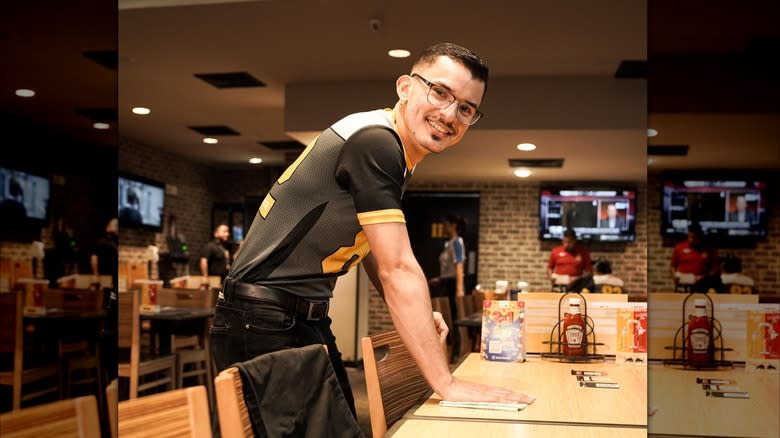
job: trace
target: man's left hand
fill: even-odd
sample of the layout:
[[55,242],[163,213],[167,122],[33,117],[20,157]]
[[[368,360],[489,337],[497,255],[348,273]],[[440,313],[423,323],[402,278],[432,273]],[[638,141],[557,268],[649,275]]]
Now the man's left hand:
[[436,330],[440,338],[440,342],[442,346],[446,345],[446,339],[449,332],[449,328],[443,318],[442,313],[434,311],[433,316]]

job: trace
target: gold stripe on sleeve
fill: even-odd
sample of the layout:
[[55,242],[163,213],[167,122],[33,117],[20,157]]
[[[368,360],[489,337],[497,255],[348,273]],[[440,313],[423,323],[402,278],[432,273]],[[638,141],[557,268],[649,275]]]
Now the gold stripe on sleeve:
[[386,209],[360,213],[357,214],[358,220],[361,226],[370,224],[398,222],[405,223],[405,218],[401,209]]
[[259,214],[265,219],[272,208],[275,204],[275,200],[269,192],[262,202],[259,208]]

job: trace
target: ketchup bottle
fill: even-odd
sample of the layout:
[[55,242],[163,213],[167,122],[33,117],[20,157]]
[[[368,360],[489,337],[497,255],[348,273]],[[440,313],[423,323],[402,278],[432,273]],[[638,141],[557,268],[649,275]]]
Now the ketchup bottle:
[[563,354],[566,356],[581,356],[585,354],[585,347],[583,342],[585,331],[585,322],[580,311],[580,298],[569,298],[569,312],[565,313],[563,325]]
[[697,298],[694,302],[694,313],[689,317],[688,327],[687,352],[689,365],[698,368],[707,365],[712,362],[714,349],[713,346],[713,332],[711,322],[706,313],[706,300]]

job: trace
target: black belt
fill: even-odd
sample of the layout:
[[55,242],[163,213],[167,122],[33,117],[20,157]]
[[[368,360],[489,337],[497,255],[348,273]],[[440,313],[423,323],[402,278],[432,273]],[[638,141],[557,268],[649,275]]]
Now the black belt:
[[218,298],[229,303],[236,296],[270,302],[278,305],[296,314],[303,316],[308,320],[319,320],[328,316],[329,304],[329,299],[308,299],[280,291],[271,289],[267,287],[243,282],[227,277],[224,282],[222,290]]

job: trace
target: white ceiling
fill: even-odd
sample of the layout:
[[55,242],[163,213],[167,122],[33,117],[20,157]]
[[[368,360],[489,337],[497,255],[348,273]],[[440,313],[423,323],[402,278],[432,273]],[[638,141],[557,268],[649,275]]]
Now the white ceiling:
[[[245,166],[249,156],[261,156],[270,164],[284,162],[284,154],[260,146],[257,142],[302,139],[349,111],[393,105],[393,79],[409,70],[412,60],[390,59],[385,51],[402,46],[416,54],[433,42],[452,41],[476,50],[491,66],[491,86],[484,106],[487,116],[453,149],[423,161],[414,179],[515,181],[506,158],[565,158],[564,168],[537,170],[530,180],[643,180],[648,170],[691,168],[780,168],[779,94],[771,73],[730,75],[728,56],[746,49],[752,36],[778,36],[778,2],[763,0],[723,3],[704,9],[670,0],[639,1],[599,0],[592,2],[565,0],[542,2],[496,0],[492,2],[384,0],[119,0],[118,20],[113,1],[74,0],[64,3],[29,0],[3,9],[0,15],[0,49],[14,67],[0,69],[0,104],[5,111],[91,144],[115,144],[117,135],[219,167]],[[291,102],[288,89],[310,85],[323,91],[348,88],[337,101],[315,107],[320,120],[306,132],[290,124],[300,112],[284,115]],[[218,90],[193,77],[194,73],[246,71],[269,85],[264,88]],[[643,114],[649,108],[649,124],[660,132],[650,144],[687,144],[691,148],[688,157],[657,157],[648,169]],[[645,102],[644,79],[613,79],[614,73],[621,60],[646,60],[650,57],[649,102]],[[118,118],[109,131],[98,131],[75,108],[118,108]],[[204,145],[189,125],[227,125],[241,133],[236,137],[221,137],[219,145]],[[100,66],[81,55],[85,50],[113,50],[119,48],[119,72]],[[576,81],[594,81],[625,92],[597,103],[600,88],[582,101]],[[12,94],[19,87],[34,88],[38,93],[33,99],[20,99]],[[152,113],[144,118],[129,113],[132,105],[150,106]],[[386,98],[370,97],[367,86],[387,86]],[[529,141],[540,147],[526,154],[513,149],[515,144]],[[378,32],[369,27],[371,18],[382,21]]]
[[[574,2],[536,2],[494,1],[483,3],[440,1],[382,1],[346,0],[237,2],[175,7],[135,7],[150,0],[131,2],[119,14],[119,113],[120,135],[217,165],[246,164],[248,157],[260,156],[268,163],[284,163],[284,153],[257,145],[263,141],[304,140],[309,137],[285,128],[286,85],[315,82],[326,88],[334,82],[356,84],[345,89],[344,100],[363,93],[360,83],[372,81],[383,82],[389,98],[370,107],[354,105],[339,113],[328,114],[327,105],[320,105],[327,115],[318,130],[349,112],[393,106],[394,78],[409,71],[413,58],[431,43],[451,40],[473,49],[490,63],[492,83],[485,103],[488,107],[501,91],[493,85],[498,79],[602,77],[610,81],[621,60],[646,60],[646,17],[644,1],[600,0],[597,5]],[[529,129],[520,121],[485,130],[500,109],[494,108],[467,136],[461,144],[439,156],[427,158],[418,168],[415,179],[481,180],[515,180],[507,158],[566,158],[564,169],[535,171],[533,179],[643,179],[645,172],[644,112],[634,123],[633,129],[555,124],[555,129]],[[266,88],[216,89],[193,77],[195,73],[245,71],[268,84]],[[239,137],[222,137],[218,145],[204,145],[199,134],[187,128],[191,125],[227,125],[241,133]],[[412,59],[392,59],[386,55],[387,50],[401,47],[413,51]],[[536,152],[520,153],[514,148],[517,143],[531,141],[539,146]],[[129,113],[134,104],[152,108],[150,116],[140,117]],[[630,103],[642,109],[647,105],[640,94]],[[368,22],[373,18],[382,21],[378,32],[371,29]],[[594,155],[610,157],[601,164],[589,159]]]

